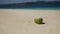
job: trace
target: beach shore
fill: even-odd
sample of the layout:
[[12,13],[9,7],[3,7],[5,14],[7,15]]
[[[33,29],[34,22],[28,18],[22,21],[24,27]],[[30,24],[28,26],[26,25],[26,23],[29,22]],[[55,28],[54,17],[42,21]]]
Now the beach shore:
[[[17,10],[13,9],[0,9],[0,34],[60,34],[60,10],[25,10],[21,9],[23,10],[15,9]],[[37,24],[34,22],[34,18],[38,18],[41,17],[43,18],[43,22],[46,24]]]

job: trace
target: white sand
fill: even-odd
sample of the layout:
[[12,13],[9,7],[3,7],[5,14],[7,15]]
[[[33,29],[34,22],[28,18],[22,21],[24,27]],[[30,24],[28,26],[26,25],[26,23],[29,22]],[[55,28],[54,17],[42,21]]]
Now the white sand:
[[[60,11],[58,10],[11,10],[13,9],[9,10],[6,9],[6,10],[1,9],[0,12],[0,34],[60,34]],[[43,21],[47,24],[42,24],[38,25],[40,24],[35,24],[34,22],[34,18],[39,18],[37,17],[41,17],[45,20]]]

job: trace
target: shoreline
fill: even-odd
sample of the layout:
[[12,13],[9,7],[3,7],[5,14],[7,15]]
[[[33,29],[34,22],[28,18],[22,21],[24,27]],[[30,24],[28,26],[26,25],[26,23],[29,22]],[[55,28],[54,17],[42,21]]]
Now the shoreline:
[[[19,34],[60,34],[60,10],[21,10],[17,9],[19,10],[13,9],[15,10],[11,9],[0,9],[0,31],[1,33],[0,34],[16,34],[14,33]],[[43,22],[47,23],[42,25],[37,24],[34,22],[34,18],[38,18],[41,17],[43,18]]]

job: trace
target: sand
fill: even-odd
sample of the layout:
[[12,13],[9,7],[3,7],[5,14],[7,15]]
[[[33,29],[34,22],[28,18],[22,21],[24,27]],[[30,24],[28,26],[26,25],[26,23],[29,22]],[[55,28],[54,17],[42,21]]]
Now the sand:
[[[22,10],[16,9],[0,9],[0,34],[60,34],[60,10],[24,10],[20,9]],[[34,18],[38,18],[41,17],[43,18],[43,22],[47,24],[37,24],[34,22]]]

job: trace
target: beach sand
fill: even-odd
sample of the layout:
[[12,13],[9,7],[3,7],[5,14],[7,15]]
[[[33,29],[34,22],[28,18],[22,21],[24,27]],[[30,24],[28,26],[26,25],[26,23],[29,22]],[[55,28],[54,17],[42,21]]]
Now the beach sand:
[[[20,9],[22,10],[16,9],[0,9],[0,34],[60,34],[60,10],[26,10]],[[43,22],[46,24],[36,24],[34,21],[35,18],[38,18],[41,17],[43,18]]]

